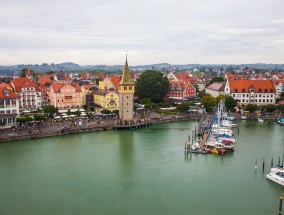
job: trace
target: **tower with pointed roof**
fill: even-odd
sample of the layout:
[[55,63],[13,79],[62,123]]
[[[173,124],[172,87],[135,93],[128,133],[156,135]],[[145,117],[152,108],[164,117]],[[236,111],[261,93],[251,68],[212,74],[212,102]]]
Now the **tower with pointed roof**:
[[127,55],[126,54],[126,59],[124,69],[122,78],[119,84],[118,90],[119,94],[119,115],[121,120],[124,121],[128,121],[133,120],[133,106],[134,88],[134,84],[131,78],[130,71],[128,65],[127,59]]

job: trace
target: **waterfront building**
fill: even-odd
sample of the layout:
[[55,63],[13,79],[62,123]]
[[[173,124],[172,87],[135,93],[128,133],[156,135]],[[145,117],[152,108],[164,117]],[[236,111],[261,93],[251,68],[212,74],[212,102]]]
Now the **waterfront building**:
[[183,80],[185,81],[179,80],[177,81],[173,80],[169,80],[170,86],[169,92],[168,93],[165,97],[164,100],[167,101],[171,100],[174,101],[179,101],[186,100],[190,98],[196,97],[196,91],[189,80]]
[[222,94],[224,94],[225,83],[221,82],[216,82],[214,83],[213,83],[207,87],[206,86],[205,92],[216,98],[217,97]]
[[280,98],[281,93],[284,92],[284,80],[273,80],[273,83],[276,90],[276,98]]
[[103,90],[99,89],[93,92],[94,99],[94,103],[95,105],[103,108],[104,109],[113,110],[117,110],[119,107],[119,99],[118,92],[113,88],[109,88],[111,89],[107,89]]
[[126,59],[124,69],[122,78],[119,84],[119,114],[120,120],[125,121],[132,121],[134,112],[133,109],[134,101],[133,103],[134,97],[134,83],[131,78],[130,71],[128,65],[127,59],[127,55],[126,54]]
[[16,117],[18,116],[19,112],[19,102],[20,96],[13,92],[11,88],[4,86],[6,87],[1,87],[0,85],[0,123],[2,123],[7,126],[12,126],[16,121]]
[[276,91],[272,80],[227,80],[225,87],[225,94],[232,96],[233,98],[237,100],[239,104],[253,104],[262,105],[271,104],[275,104],[276,100]]
[[28,78],[15,78],[11,83],[11,85],[15,93],[19,95],[21,97],[19,101],[20,112],[24,111],[25,110],[35,110],[41,107],[42,107],[42,92],[38,86],[38,85],[33,82]]
[[55,83],[51,85],[49,97],[50,99],[50,105],[52,105],[60,109],[71,108],[78,108],[82,106],[81,89],[81,87],[77,84],[59,83]]

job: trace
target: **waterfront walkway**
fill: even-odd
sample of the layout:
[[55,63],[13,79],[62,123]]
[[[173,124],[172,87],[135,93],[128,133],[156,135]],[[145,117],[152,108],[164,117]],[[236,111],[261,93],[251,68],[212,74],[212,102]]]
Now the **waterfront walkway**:
[[200,119],[202,115],[179,115],[177,116],[169,116],[153,118],[150,118],[144,122],[128,125],[120,124],[116,124],[114,119],[94,120],[87,122],[88,121],[83,122],[81,126],[75,126],[71,126],[71,122],[67,121],[62,123],[57,122],[52,124],[47,124],[43,126],[35,127],[36,126],[27,127],[23,127],[15,129],[4,129],[0,130],[0,142],[8,142],[22,140],[39,138],[64,135],[89,132],[104,130],[117,129],[125,128],[126,129],[137,129],[146,126],[172,122],[179,121],[195,119]]

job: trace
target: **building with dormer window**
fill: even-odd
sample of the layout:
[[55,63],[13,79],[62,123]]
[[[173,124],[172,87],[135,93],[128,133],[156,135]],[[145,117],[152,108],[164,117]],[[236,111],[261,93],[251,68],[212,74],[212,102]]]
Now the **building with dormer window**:
[[276,91],[273,83],[272,80],[227,80],[225,87],[225,94],[232,96],[235,100],[237,100],[239,104],[253,104],[262,105],[271,104],[275,104],[276,100]]
[[42,107],[42,92],[38,86],[38,85],[31,81],[30,79],[26,78],[15,78],[11,83],[11,85],[15,93],[19,95],[21,97],[19,101],[20,112],[24,111],[25,110],[34,110],[39,108]]
[[14,92],[9,87],[5,87],[1,88],[0,86],[0,122],[7,126],[12,126],[16,121],[16,117],[18,116],[19,112],[19,102],[20,96],[18,95]]

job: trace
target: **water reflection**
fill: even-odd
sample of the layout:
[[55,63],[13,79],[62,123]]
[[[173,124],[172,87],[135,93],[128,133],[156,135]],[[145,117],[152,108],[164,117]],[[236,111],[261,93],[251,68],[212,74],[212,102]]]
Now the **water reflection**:
[[119,168],[118,166],[121,182],[123,187],[127,189],[133,185],[133,179],[134,159],[134,132],[130,131],[122,131],[118,134],[119,138],[119,151],[118,149],[119,157]]

